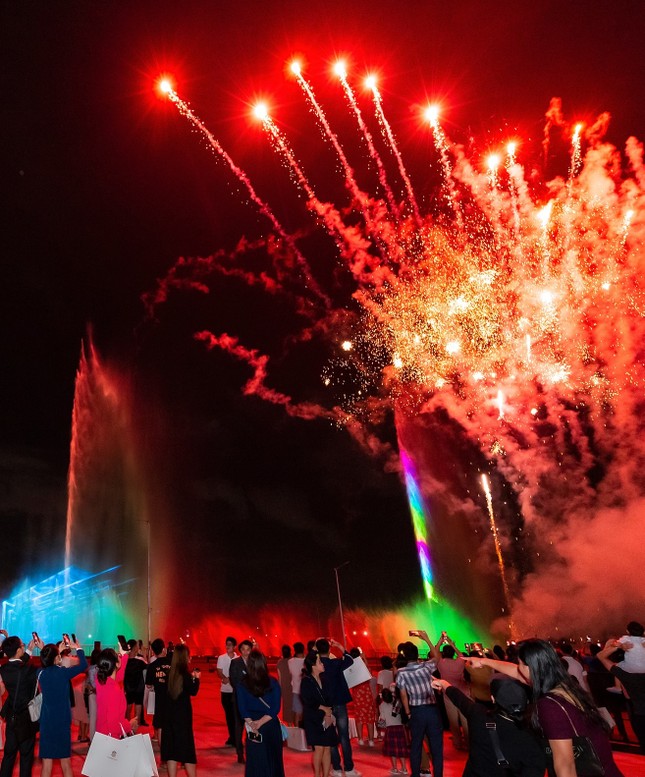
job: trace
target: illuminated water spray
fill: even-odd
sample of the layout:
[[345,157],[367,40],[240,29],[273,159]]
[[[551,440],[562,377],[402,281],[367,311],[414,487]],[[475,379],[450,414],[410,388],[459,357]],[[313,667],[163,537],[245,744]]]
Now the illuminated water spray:
[[429,519],[412,461],[405,451],[400,452],[413,526],[420,566],[424,592],[426,597],[430,601],[436,598],[432,578],[432,567],[428,537]]
[[[518,520],[528,547],[505,561],[514,569],[518,593],[513,601],[504,582],[505,609],[513,608],[516,629],[532,631],[559,623],[566,627],[597,610],[570,605],[560,597],[581,555],[571,537],[603,547],[616,509],[629,524],[629,533],[645,541],[638,505],[645,498],[642,397],[645,384],[645,286],[645,169],[642,146],[634,137],[627,140],[623,167],[618,150],[602,141],[599,126],[567,125],[558,101],[551,102],[543,146],[547,159],[551,134],[561,131],[572,142],[569,166],[562,177],[540,184],[533,169],[521,164],[518,139],[505,138],[487,160],[446,138],[436,105],[424,111],[441,177],[437,202],[425,203],[417,196],[374,79],[368,80],[377,128],[370,131],[343,64],[335,69],[368,160],[378,195],[363,193],[344,148],[298,65],[291,68],[340,164],[346,205],[320,201],[278,121],[264,112],[259,118],[275,149],[307,197],[307,208],[336,243],[338,264],[353,284],[350,296],[322,292],[307,261],[245,175],[168,84],[166,94],[228,164],[308,278],[311,317],[293,342],[309,342],[314,330],[342,343],[350,320],[352,351],[320,372],[330,398],[329,405],[300,403],[269,387],[269,356],[243,346],[230,336],[202,331],[200,340],[246,360],[254,375],[244,389],[281,404],[300,417],[326,417],[347,428],[366,449],[391,459],[392,452],[378,434],[385,407],[396,406],[397,433],[407,426],[401,459],[408,491],[426,599],[431,602],[443,597],[442,580],[433,577],[432,560],[454,548],[437,547],[425,505],[432,504],[433,515],[467,515],[480,509],[464,470],[475,454],[493,462],[499,475],[517,497]],[[426,454],[436,446],[429,433],[454,435],[455,445],[443,455],[456,457],[452,468]],[[578,574],[579,596],[603,603],[607,594],[592,576]],[[180,288],[174,268],[160,283],[156,299],[164,301],[170,288]],[[285,281],[275,263],[262,271]],[[510,520],[501,508],[496,522]],[[606,608],[618,612],[614,598]],[[425,470],[415,474],[411,461]]]

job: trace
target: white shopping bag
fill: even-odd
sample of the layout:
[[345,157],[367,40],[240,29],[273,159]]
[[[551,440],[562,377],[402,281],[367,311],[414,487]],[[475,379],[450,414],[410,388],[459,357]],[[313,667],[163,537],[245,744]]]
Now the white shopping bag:
[[288,748],[300,751],[307,751],[310,749],[306,741],[305,731],[301,728],[297,727],[288,727],[287,732],[288,736],[286,742]]
[[158,777],[158,773],[154,759],[149,735],[137,735],[119,740],[97,732],[93,739],[81,772],[86,777]]
[[135,777],[159,777],[158,771],[154,755],[151,739],[149,734],[140,735],[142,743],[138,768],[135,773]]
[[348,687],[352,688],[359,684],[372,679],[372,676],[370,670],[362,659],[359,658],[354,660],[354,663],[343,671]]
[[147,685],[144,694],[144,708],[146,709],[146,713],[152,715],[155,713],[155,692],[153,688],[148,688]]

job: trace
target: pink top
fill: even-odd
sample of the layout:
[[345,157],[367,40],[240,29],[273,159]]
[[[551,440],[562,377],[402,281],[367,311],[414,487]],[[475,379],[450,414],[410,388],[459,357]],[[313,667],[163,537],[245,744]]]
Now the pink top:
[[125,694],[121,685],[128,659],[128,655],[121,655],[121,664],[116,674],[116,680],[111,677],[107,678],[106,683],[102,685],[97,678],[96,685],[97,717],[96,724],[96,732],[116,738],[120,738],[123,734],[122,727],[126,734],[132,733],[130,722],[125,718],[126,704]]

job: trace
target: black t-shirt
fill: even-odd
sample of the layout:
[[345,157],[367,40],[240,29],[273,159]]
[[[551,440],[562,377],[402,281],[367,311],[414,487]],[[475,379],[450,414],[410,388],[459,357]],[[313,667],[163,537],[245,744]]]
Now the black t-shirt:
[[[546,767],[546,758],[545,753],[538,740],[530,730],[521,728],[512,721],[492,711],[489,706],[472,700],[456,687],[452,686],[446,689],[446,695],[467,719],[469,738],[469,757],[462,777],[543,777]],[[497,765],[497,759],[491,736],[485,725],[490,721],[495,721],[501,751],[511,766],[507,770]]]
[[161,696],[166,694],[167,688],[168,677],[171,667],[171,663],[167,656],[162,656],[157,658],[148,665],[145,677],[145,681],[146,685],[152,685],[156,695]]
[[130,657],[126,665],[123,682],[125,691],[131,693],[143,692],[144,687],[144,675],[147,665],[143,659],[139,657]]

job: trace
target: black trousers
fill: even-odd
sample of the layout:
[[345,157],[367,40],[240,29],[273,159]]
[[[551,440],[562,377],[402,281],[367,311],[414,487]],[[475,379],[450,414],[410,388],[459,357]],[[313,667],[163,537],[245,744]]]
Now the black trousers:
[[20,777],[31,777],[34,758],[34,752],[36,739],[35,735],[19,744],[16,739],[14,728],[11,722],[7,721],[5,732],[6,737],[2,762],[0,766],[0,777],[12,777],[15,763],[18,752],[20,755],[20,762],[19,773]]
[[628,709],[630,718],[630,722],[637,738],[641,749],[641,752],[645,754],[645,715],[639,715],[634,712],[632,703],[629,700],[628,705]]
[[234,739],[235,747],[237,752],[238,758],[244,758],[244,752],[243,736],[244,728],[244,723],[240,715],[235,692],[233,693],[234,721],[235,728],[234,735]]
[[228,733],[228,739],[231,743],[235,744],[235,724],[234,693],[221,693],[221,703],[225,713],[225,716]]

